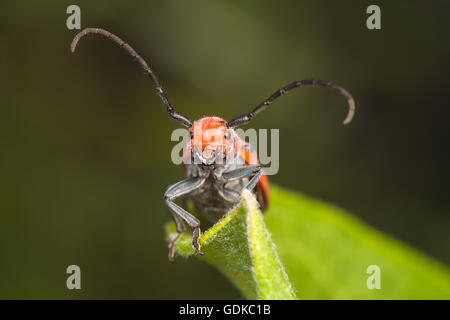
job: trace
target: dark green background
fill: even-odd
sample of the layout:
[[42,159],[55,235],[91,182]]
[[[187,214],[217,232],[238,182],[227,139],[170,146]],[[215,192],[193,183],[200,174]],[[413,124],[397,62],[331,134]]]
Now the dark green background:
[[[215,115],[230,119],[252,108],[278,88],[294,80],[316,78],[337,82],[353,93],[357,104],[357,113],[353,123],[345,128],[341,123],[345,115],[345,100],[330,90],[322,88],[304,88],[282,98],[254,120],[252,128],[280,128],[280,171],[270,181],[344,207],[375,227],[449,264],[450,260],[449,177],[449,43],[448,1],[248,1],[3,1],[0,13],[1,108],[0,123],[1,154],[0,161],[0,298],[239,298],[239,293],[213,268],[192,258],[169,265],[163,227],[169,219],[162,195],[166,187],[183,178],[183,168],[170,162],[170,133],[179,126],[169,119],[150,82],[126,54],[110,41],[94,36],[82,40],[75,54],[70,54],[69,45],[76,32],[66,28],[66,7],[70,4],[81,5],[83,27],[102,27],[125,39],[151,64],[176,108],[194,119],[207,115]],[[82,291],[66,290],[66,266],[76,264],[82,268]],[[369,31],[365,25],[368,4],[378,4],[382,11],[382,31]]]

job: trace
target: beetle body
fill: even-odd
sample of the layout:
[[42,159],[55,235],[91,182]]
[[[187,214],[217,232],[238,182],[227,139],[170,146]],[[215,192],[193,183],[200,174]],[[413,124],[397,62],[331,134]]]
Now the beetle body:
[[[193,127],[190,131],[191,138],[184,150],[183,161],[187,177],[205,177],[205,183],[189,195],[197,208],[213,221],[215,221],[238,204],[240,200],[240,194],[254,175],[245,176],[228,180],[224,178],[223,173],[232,171],[249,166],[259,166],[259,162],[255,153],[249,144],[242,140],[235,132],[233,128],[227,127],[225,120],[217,117],[205,117],[195,122]],[[253,190],[263,211],[267,208],[269,200],[269,188],[267,175],[262,174]]]
[[257,114],[269,106],[273,101],[292,89],[313,85],[328,87],[337,91],[346,98],[349,108],[344,124],[349,123],[354,115],[355,104],[351,94],[341,87],[328,81],[309,79],[292,82],[275,92],[250,112],[235,118],[228,122],[218,117],[206,117],[194,122],[174,109],[170,103],[156,76],[147,63],[131,46],[115,35],[103,29],[97,28],[87,28],[77,34],[71,44],[71,51],[74,52],[78,42],[83,37],[89,34],[96,34],[107,38],[116,43],[135,59],[153,83],[171,119],[189,128],[191,138],[184,150],[183,156],[186,172],[185,179],[167,188],[164,197],[170,213],[176,225],[178,234],[171,240],[169,247],[169,260],[174,261],[175,247],[185,229],[185,222],[193,229],[193,237],[192,244],[195,251],[201,255],[199,240],[201,234],[199,219],[175,202],[178,198],[191,198],[196,206],[213,221],[220,217],[237,205],[240,201],[241,192],[245,188],[254,192],[262,210],[267,208],[269,200],[269,190],[268,179],[264,174],[255,154],[247,143],[241,140],[234,131],[235,127],[246,124]]

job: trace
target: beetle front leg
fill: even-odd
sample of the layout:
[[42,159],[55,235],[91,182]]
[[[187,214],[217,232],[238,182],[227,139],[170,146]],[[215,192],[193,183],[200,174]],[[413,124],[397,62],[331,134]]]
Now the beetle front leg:
[[256,185],[259,181],[263,173],[262,167],[259,165],[250,165],[242,167],[227,172],[223,172],[222,176],[225,182],[231,181],[248,177],[253,176],[244,188],[245,188],[251,191]]
[[172,239],[170,243],[169,248],[168,258],[170,262],[174,262],[174,258],[176,245],[180,239],[186,228],[185,225],[180,217],[172,212],[173,211],[169,209],[170,214],[176,225],[177,235]]
[[193,248],[198,254],[203,255],[203,252],[200,251],[199,238],[201,233],[200,230],[200,221],[191,214],[176,204],[175,204],[174,200],[179,197],[189,193],[200,187],[205,181],[203,178],[196,177],[192,177],[186,179],[171,186],[166,191],[164,196],[166,203],[177,226],[178,235],[173,239],[169,247],[169,260],[173,261],[176,244],[185,230],[184,225],[182,220],[186,221],[191,228],[193,228]]
[[245,188],[251,191],[252,191],[259,181],[263,174],[263,171],[261,167],[260,167],[256,174],[254,175],[246,186]]

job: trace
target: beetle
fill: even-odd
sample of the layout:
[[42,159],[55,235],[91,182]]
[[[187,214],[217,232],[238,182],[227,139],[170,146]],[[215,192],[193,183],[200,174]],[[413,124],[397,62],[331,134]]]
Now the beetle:
[[347,124],[352,120],[355,110],[355,103],[351,94],[342,87],[327,81],[310,79],[292,82],[275,92],[250,112],[228,121],[218,117],[206,117],[194,122],[187,117],[176,111],[170,103],[159,81],[147,63],[131,46],[115,35],[103,29],[97,28],[86,28],[75,36],[71,44],[71,51],[74,52],[80,39],[89,34],[96,34],[110,39],[121,47],[136,60],[153,83],[171,119],[189,128],[190,139],[183,151],[183,159],[186,175],[185,179],[168,187],[164,195],[165,200],[172,218],[176,224],[177,234],[170,242],[168,255],[169,261],[174,262],[175,247],[186,228],[185,222],[193,229],[193,237],[192,244],[196,253],[200,255],[204,254],[200,249],[199,239],[201,234],[200,225],[200,220],[187,211],[186,207],[175,203],[176,198],[190,198],[201,212],[214,219],[218,218],[228,212],[240,203],[242,190],[247,189],[254,193],[263,212],[267,209],[269,202],[269,186],[268,179],[249,144],[240,139],[234,130],[236,127],[246,124],[257,114],[270,105],[273,101],[292,89],[298,88],[309,85],[317,85],[334,89],[346,98],[348,105],[348,113],[343,123]]

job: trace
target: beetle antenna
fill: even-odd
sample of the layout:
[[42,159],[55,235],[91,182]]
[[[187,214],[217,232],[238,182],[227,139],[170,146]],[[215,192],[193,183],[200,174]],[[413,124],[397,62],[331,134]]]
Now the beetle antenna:
[[344,125],[350,123],[354,115],[355,111],[355,103],[353,98],[351,94],[346,90],[342,87],[327,81],[319,80],[308,79],[306,80],[296,81],[278,90],[274,93],[267,99],[260,104],[253,110],[249,113],[235,118],[228,122],[228,127],[236,127],[248,123],[253,117],[264,109],[276,99],[278,98],[288,91],[293,89],[307,85],[317,85],[331,88],[338,91],[342,95],[347,99],[348,105],[349,107],[347,115],[343,122]]
[[101,35],[111,40],[116,43],[131,55],[140,65],[143,69],[145,73],[152,81],[156,88],[157,93],[162,100],[171,118],[177,122],[188,127],[191,127],[193,123],[185,116],[175,111],[169,102],[157,78],[145,60],[139,55],[136,52],[131,46],[115,35],[103,29],[97,28],[86,28],[77,34],[74,38],[72,42],[70,47],[72,52],[74,52],[78,43],[80,39],[86,35],[91,34],[96,34]]

